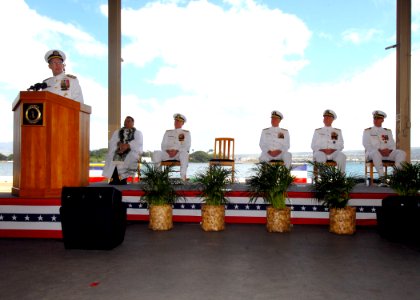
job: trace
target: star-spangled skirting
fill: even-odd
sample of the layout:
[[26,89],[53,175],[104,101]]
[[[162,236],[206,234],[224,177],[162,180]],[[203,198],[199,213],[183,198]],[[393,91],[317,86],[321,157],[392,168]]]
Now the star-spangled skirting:
[[[0,222],[45,222],[60,223],[61,221],[60,214],[52,214],[8,213],[2,213],[0,216]],[[238,211],[242,210],[249,211],[266,211],[266,204],[228,204],[224,206],[227,211],[231,210]],[[318,212],[329,212],[328,208],[320,205],[286,205],[290,207],[292,212],[309,212],[313,213]],[[171,206],[176,210],[201,210],[201,203],[196,203],[189,204],[187,203],[178,203]],[[356,209],[357,213],[376,213],[376,206],[357,206]],[[143,203],[126,203],[126,207],[130,209],[138,209],[147,210],[147,205]]]
[[[7,205],[3,205],[0,199],[0,237],[5,236],[9,237],[14,235],[6,231],[25,230],[50,230],[61,232],[60,201],[56,199],[55,205],[11,205],[12,201],[8,201]],[[239,196],[241,197],[228,197],[229,203],[225,205],[226,210],[225,215],[228,221],[232,223],[236,222],[241,223],[251,222],[256,223],[264,223],[266,214],[266,205],[262,199],[258,199],[255,203],[250,203],[248,197]],[[322,220],[328,223],[328,209],[318,203],[315,199],[302,197],[303,198],[295,198],[287,199],[287,206],[291,208],[291,213],[292,223],[317,224]],[[202,199],[195,195],[185,197],[185,200],[179,202],[173,205],[173,212],[174,220],[180,222],[200,222]],[[365,199],[350,199],[349,205],[355,207],[357,212],[357,221],[362,222],[368,221],[376,225],[376,213],[377,207],[381,206],[381,199]],[[127,196],[123,196],[123,201],[127,208],[127,220],[148,220],[148,212],[147,204],[140,201],[140,195]],[[27,203],[31,203],[28,199]]]

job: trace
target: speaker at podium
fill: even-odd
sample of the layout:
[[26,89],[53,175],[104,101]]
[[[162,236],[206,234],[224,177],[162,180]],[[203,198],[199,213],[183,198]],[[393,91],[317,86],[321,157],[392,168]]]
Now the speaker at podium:
[[66,249],[83,249],[110,250],[121,244],[125,237],[127,213],[126,207],[122,201],[122,192],[113,187],[63,187],[62,192],[60,212],[62,230],[64,245]]

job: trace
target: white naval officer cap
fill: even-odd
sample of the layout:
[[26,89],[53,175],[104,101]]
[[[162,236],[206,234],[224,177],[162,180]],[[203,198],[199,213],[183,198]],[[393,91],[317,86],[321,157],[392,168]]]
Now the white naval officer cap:
[[64,62],[66,60],[66,56],[64,52],[60,50],[54,49],[53,50],[49,50],[45,55],[44,58],[47,63],[52,59],[57,58],[61,59]]
[[332,110],[330,109],[328,109],[324,111],[323,115],[324,117],[327,116],[333,117],[334,121],[337,117],[336,113]]
[[178,120],[184,122],[184,124],[187,120],[185,116],[179,113],[177,113],[173,115],[174,120]]
[[271,118],[279,118],[281,121],[283,118],[283,117],[282,113],[276,110],[275,110],[271,112]]
[[373,117],[376,118],[386,118],[387,116],[385,112],[378,110],[376,110],[372,112]]

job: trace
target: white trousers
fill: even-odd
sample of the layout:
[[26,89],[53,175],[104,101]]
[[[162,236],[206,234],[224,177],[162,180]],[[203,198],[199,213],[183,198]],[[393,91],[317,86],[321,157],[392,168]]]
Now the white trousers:
[[271,160],[282,160],[284,163],[285,167],[290,168],[291,166],[292,158],[292,154],[289,152],[282,151],[279,155],[275,157],[271,156],[267,153],[266,152],[262,153],[259,159],[260,162],[267,162]]
[[380,177],[384,176],[384,169],[382,164],[382,160],[387,160],[394,161],[396,167],[400,167],[401,163],[406,160],[406,155],[405,151],[397,149],[392,151],[388,157],[385,157],[381,155],[381,153],[377,150],[371,151],[366,153],[367,155],[367,160],[372,160],[372,161],[379,176]]
[[314,151],[313,156],[313,158],[314,162],[323,163],[324,163],[328,160],[332,160],[336,162],[337,163],[337,167],[340,171],[344,173],[345,172],[346,162],[346,155],[342,152],[337,150],[330,155],[326,155],[324,152],[320,151]]
[[169,157],[168,153],[165,151],[154,151],[152,155],[152,159],[153,163],[160,164],[162,160],[163,161],[168,160],[179,160],[180,162],[180,174],[181,178],[186,178],[187,170],[188,166],[189,154],[187,151],[183,151],[181,150],[173,157]]

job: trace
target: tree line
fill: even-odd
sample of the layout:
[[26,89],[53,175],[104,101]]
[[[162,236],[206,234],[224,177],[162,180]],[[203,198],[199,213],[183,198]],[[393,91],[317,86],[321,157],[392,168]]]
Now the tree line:
[[12,161],[13,159],[13,154],[7,155],[3,155],[5,154],[0,153],[0,161]]

